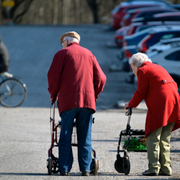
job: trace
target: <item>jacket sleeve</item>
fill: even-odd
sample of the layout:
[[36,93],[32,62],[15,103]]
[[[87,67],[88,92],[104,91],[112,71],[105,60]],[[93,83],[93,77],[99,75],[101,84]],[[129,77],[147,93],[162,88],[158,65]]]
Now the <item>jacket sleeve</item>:
[[98,95],[102,92],[106,82],[106,78],[107,80],[106,76],[102,70],[95,56],[93,55],[94,62],[93,69],[93,78],[94,84],[95,94],[95,98],[98,99]]
[[128,108],[137,107],[140,103],[145,97],[147,93],[148,89],[148,79],[146,74],[140,69],[139,69],[137,73],[138,82],[137,89],[134,94],[128,105],[130,107]]
[[60,83],[62,70],[63,60],[62,56],[60,54],[56,53],[53,59],[52,63],[50,67],[47,75],[48,81],[48,90],[51,96],[51,98],[56,99],[56,98],[58,94]]

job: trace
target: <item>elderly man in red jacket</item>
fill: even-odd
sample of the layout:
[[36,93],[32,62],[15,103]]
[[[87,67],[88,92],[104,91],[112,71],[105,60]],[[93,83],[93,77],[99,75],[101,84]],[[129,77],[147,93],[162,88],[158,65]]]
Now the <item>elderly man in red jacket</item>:
[[61,129],[59,144],[59,167],[60,175],[68,175],[72,167],[73,157],[71,145],[71,138],[73,126],[74,119],[76,119],[77,132],[78,150],[78,160],[81,173],[82,171],[82,176],[89,176],[91,169],[92,158],[91,137],[92,115],[96,110],[96,100],[98,99],[98,95],[102,92],[106,81],[106,77],[98,63],[95,56],[87,49],[80,46],[80,35],[73,31],[65,33],[61,36],[60,40],[64,49],[58,51],[55,55],[53,59],[52,63],[48,72],[48,90],[51,96],[52,103],[54,103],[58,96],[58,107],[62,122]]
[[140,53],[136,53],[130,58],[129,62],[134,73],[138,79],[138,84],[137,89],[129,103],[125,103],[125,108],[130,108],[137,107],[140,102],[144,99],[146,103],[148,110],[146,120],[145,131],[147,151],[148,154],[149,168],[147,171],[143,172],[143,175],[147,176],[164,175],[171,175],[172,171],[170,157],[170,143],[171,131],[180,128],[180,99],[177,85],[167,71],[162,67],[156,64],[153,64],[146,54]]

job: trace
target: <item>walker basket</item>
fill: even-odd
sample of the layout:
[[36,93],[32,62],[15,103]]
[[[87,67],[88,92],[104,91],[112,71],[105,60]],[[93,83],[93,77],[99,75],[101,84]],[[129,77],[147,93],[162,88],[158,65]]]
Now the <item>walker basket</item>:
[[121,140],[122,149],[127,149],[129,151],[142,152],[146,152],[147,150],[146,145],[146,141],[145,134],[144,130],[138,130],[130,129],[131,134],[130,136],[127,132],[126,134],[126,130],[122,131],[121,134],[122,139]]

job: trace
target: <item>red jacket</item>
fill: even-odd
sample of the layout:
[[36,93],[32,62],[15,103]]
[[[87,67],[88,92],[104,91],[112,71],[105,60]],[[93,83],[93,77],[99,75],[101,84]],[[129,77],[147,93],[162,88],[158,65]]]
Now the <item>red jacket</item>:
[[146,136],[152,131],[161,127],[165,126],[169,123],[174,122],[176,122],[174,126],[173,130],[178,129],[180,126],[180,99],[177,86],[173,79],[166,70],[162,67],[156,64],[154,64],[150,62],[145,62],[138,70],[137,72],[138,84],[136,92],[134,94],[133,98],[130,100],[129,105],[130,108],[135,107],[137,107],[140,102],[144,99],[146,103],[148,110],[146,120],[145,130],[145,134]]
[[58,51],[55,55],[53,59],[52,63],[48,72],[48,90],[51,95],[51,98],[56,98],[58,95],[58,102],[59,114],[63,111],[71,109],[80,107],[84,108],[90,108],[96,111],[95,99],[97,99],[99,94],[102,92],[106,81],[106,77],[99,65],[95,57],[92,52],[85,48],[81,47],[78,43],[74,42],[69,45],[68,47]]

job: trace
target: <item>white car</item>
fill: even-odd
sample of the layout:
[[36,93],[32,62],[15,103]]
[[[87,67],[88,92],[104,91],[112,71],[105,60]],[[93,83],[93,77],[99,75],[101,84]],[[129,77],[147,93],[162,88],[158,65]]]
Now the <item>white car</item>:
[[173,38],[171,39],[165,39],[161,40],[157,43],[152,46],[150,46],[148,50],[147,49],[146,54],[152,53],[154,51],[163,51],[168,49],[172,47],[179,46],[180,44],[180,38]]
[[151,59],[153,63],[156,63],[160,65],[166,69],[170,74],[176,82],[178,86],[180,93],[180,46],[176,46],[178,47],[172,47],[163,51],[159,52],[155,54],[153,52],[148,54],[147,52],[147,56]]

